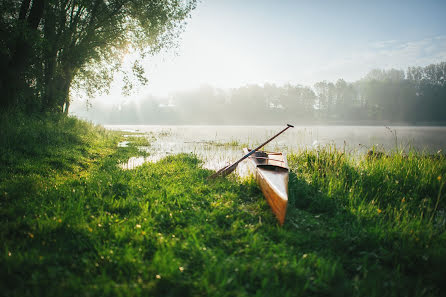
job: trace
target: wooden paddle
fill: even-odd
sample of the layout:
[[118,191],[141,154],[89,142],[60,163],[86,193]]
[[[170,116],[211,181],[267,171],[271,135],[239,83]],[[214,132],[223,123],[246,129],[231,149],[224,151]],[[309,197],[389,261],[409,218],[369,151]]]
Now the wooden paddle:
[[219,176],[223,176],[222,177],[226,176],[231,173],[237,168],[238,164],[253,154],[258,150],[264,146],[284,132],[289,128],[293,128],[295,126],[288,124],[287,123],[287,127],[282,130],[278,133],[260,145],[256,148],[250,151],[250,152],[234,163],[224,167],[209,177],[211,179],[213,179]]

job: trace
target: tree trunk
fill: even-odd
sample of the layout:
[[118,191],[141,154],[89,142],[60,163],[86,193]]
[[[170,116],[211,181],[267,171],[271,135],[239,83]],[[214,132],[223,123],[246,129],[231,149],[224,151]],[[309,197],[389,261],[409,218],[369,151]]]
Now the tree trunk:
[[[45,0],[34,0],[27,20],[28,24],[28,25],[31,29],[36,30],[38,26],[43,15],[44,8],[45,4]],[[24,0],[25,3],[26,0]]]
[[64,109],[63,112],[66,116],[67,115],[69,111],[70,101],[69,97],[68,95],[68,99],[64,105]]
[[68,112],[69,105],[70,101],[69,94],[70,86],[72,81],[72,77],[71,73],[67,73],[67,77],[61,86],[60,95],[58,103],[58,109],[62,112],[67,114]]
[[20,9],[19,16],[19,20],[24,20],[26,17],[27,12],[28,14],[29,7],[31,0],[23,0]]
[[72,71],[70,67],[64,67],[64,69],[60,69],[63,67],[59,67],[58,71],[55,71],[56,74],[54,76],[48,83],[48,84],[45,88],[46,91],[44,104],[42,106],[42,111],[57,112],[68,112],[69,102],[69,93],[70,87],[73,77]]
[[[12,50],[12,55],[7,64],[8,73],[3,77],[2,86],[2,95],[1,106],[7,108],[17,106],[20,102],[20,95],[25,96],[23,92],[25,90],[29,87],[26,83],[26,72],[30,65],[29,61],[32,47],[32,41],[29,40],[30,33],[36,31],[42,17],[44,8],[44,0],[34,0],[31,7],[28,17],[25,24],[23,22],[29,9],[30,0],[23,0],[19,12],[19,24],[18,29],[22,31],[17,38],[14,48]],[[20,27],[21,24],[25,26]]]
[[43,78],[42,85],[43,83],[42,105],[41,107],[42,111],[52,109],[53,102],[53,98],[55,95],[54,87],[54,82],[56,74],[57,59],[56,36],[56,22],[54,12],[51,6],[47,6],[45,14],[44,31],[44,35],[47,42],[47,46],[43,50]]

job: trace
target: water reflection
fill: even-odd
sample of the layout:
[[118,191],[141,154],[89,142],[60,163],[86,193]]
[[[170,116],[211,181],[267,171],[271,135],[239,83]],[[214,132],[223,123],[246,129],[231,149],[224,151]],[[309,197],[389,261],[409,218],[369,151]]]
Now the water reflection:
[[128,146],[130,142],[128,141],[123,141],[118,143],[118,147],[128,147]]

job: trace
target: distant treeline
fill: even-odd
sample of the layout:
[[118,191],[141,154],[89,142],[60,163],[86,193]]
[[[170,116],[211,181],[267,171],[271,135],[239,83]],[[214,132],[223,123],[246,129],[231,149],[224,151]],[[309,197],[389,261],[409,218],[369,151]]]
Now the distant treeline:
[[355,82],[348,82],[340,78],[335,83],[324,81],[316,83],[313,87],[294,85],[277,86],[273,84],[249,85],[229,90],[216,89],[210,86],[204,86],[195,90],[171,95],[167,101],[154,97],[149,97],[137,102],[132,102],[115,107],[95,106],[88,112],[77,110],[77,114],[98,122],[121,124],[277,124],[286,122],[299,123],[357,123],[370,124],[391,123],[424,124],[446,124],[446,62],[422,67],[409,67],[406,71],[393,69],[389,70],[374,69],[363,78]]

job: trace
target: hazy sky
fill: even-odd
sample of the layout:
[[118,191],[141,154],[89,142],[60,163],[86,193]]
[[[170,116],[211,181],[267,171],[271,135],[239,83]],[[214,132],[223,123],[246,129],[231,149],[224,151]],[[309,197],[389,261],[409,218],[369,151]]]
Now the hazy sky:
[[[295,1],[275,0],[202,0],[192,17],[176,51],[177,57],[171,53],[150,59],[145,66],[149,76],[149,85],[130,98],[142,97],[147,94],[164,95],[177,90],[194,88],[206,83],[223,88],[237,87],[249,83],[296,83],[311,85],[318,81],[325,80],[333,81],[341,77],[350,82],[359,79],[373,68],[405,68],[416,65],[422,66],[446,60],[446,1],[423,0],[418,1],[404,0],[363,0],[327,0]],[[123,99],[116,85],[111,95],[97,99],[116,103]]]

